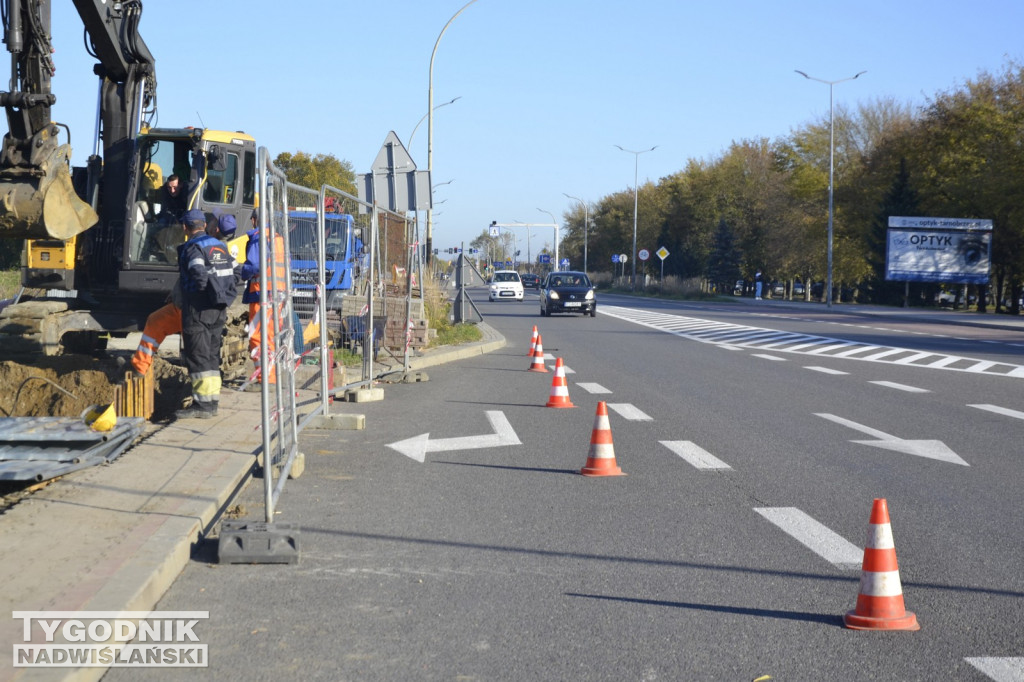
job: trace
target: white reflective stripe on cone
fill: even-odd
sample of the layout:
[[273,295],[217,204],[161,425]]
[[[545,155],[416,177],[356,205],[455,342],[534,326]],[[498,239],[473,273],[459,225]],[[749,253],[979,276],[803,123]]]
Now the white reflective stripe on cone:
[[890,524],[870,524],[866,543],[866,547],[880,550],[889,549],[894,549],[894,542]]
[[898,569],[897,571],[877,572],[864,571],[861,576],[859,593],[863,595],[877,597],[890,597],[902,595],[902,588]]

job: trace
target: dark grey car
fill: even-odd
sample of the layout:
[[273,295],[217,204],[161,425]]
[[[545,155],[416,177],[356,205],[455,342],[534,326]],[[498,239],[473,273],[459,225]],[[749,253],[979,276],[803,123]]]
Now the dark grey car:
[[597,303],[595,290],[593,285],[585,273],[576,271],[556,271],[548,274],[541,283],[540,292],[540,316],[549,316],[553,313],[579,313],[595,317]]

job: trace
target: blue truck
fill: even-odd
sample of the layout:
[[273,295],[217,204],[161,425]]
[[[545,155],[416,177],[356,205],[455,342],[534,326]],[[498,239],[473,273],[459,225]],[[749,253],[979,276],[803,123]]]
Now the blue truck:
[[[326,213],[325,218],[325,258],[326,306],[328,311],[342,311],[342,297],[350,293],[359,269],[362,247],[362,243],[354,226],[353,215],[341,213]],[[316,306],[315,289],[317,278],[317,213],[310,211],[289,211],[292,284],[294,309],[304,318],[311,317]]]

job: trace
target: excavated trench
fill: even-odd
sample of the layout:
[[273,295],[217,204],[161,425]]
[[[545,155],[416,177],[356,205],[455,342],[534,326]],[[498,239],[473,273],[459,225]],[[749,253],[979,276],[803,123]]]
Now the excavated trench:
[[[78,417],[91,406],[112,403],[115,386],[124,381],[125,374],[130,367],[127,362],[131,352],[119,351],[96,357],[84,355],[39,356],[27,361],[0,361],[0,417]],[[150,422],[155,423],[165,421],[184,405],[191,393],[185,368],[157,356],[154,363],[154,412]],[[0,512],[50,482],[0,481]]]

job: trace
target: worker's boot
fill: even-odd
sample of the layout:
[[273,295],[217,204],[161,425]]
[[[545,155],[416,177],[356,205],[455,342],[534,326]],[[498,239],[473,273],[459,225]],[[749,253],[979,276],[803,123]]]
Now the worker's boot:
[[216,408],[208,409],[204,409],[193,405],[189,407],[175,411],[175,417],[178,419],[209,419],[217,416],[217,412]]

